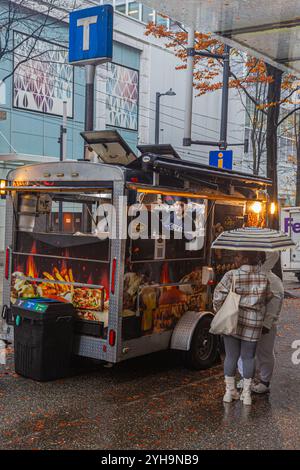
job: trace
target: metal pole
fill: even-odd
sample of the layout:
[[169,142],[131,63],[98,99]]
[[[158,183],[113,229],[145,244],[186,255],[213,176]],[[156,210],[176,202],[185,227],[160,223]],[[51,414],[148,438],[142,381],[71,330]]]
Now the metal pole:
[[193,79],[194,57],[194,29],[189,29],[188,32],[187,62],[186,81],[185,106],[185,116],[184,131],[183,146],[191,146],[192,117],[193,107]]
[[159,143],[159,136],[160,118],[160,101],[161,93],[157,92],[156,93],[156,99],[155,118],[155,145],[158,145]]
[[219,148],[226,151],[227,145],[227,138],[228,116],[228,109],[229,87],[230,63],[230,47],[227,45],[225,45],[224,50],[223,74],[222,102],[221,116],[220,135],[220,143]]
[[[67,151],[67,103],[65,100],[63,103],[63,121],[60,127],[60,136],[59,140],[60,146],[60,161],[64,161],[66,159]],[[59,232],[62,232],[63,228],[63,203],[59,201],[58,216],[58,224]]]
[[62,161],[66,159],[66,154],[67,154],[66,150],[67,142],[67,103],[65,100],[63,103],[63,116],[62,123],[60,127],[60,136],[59,140],[60,146],[60,161]]
[[[92,131],[94,128],[94,88],[96,67],[93,63],[85,66],[86,86],[85,109],[85,131]],[[91,212],[91,205],[85,204],[84,203],[82,213],[82,225],[83,231],[88,233],[91,232],[91,219],[89,211],[89,208]],[[84,148],[84,160],[90,160],[89,156],[90,152],[87,143],[85,143]]]
[[67,103],[65,100],[63,103],[63,116],[62,135],[62,153],[61,151],[62,161],[65,160],[66,160],[67,156]]
[[[93,64],[85,66],[86,86],[85,109],[85,131],[92,131],[94,128],[94,87],[96,66]],[[92,210],[92,206],[87,203],[83,205],[82,216],[82,222],[81,224],[84,232],[90,233],[92,225],[90,216],[89,209]],[[88,143],[85,143],[84,150],[84,160],[89,160],[90,151],[89,153]]]
[[[95,76],[96,66],[92,64],[90,65],[85,65],[86,86],[85,109],[85,131],[89,131],[93,130],[94,126],[94,88]],[[84,151],[84,159],[88,161],[89,157],[88,144],[85,144]]]

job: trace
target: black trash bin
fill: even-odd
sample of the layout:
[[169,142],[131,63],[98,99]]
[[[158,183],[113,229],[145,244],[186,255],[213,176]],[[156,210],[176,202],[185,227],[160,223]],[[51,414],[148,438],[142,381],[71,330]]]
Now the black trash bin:
[[70,375],[74,329],[74,308],[72,304],[55,301],[51,299],[18,299],[12,309],[15,320],[14,337],[15,361],[15,372],[21,375],[39,381],[50,381]]

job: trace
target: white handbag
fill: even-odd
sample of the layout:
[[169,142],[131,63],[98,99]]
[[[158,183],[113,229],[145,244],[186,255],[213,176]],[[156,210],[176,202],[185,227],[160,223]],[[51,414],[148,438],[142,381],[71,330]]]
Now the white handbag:
[[210,329],[210,333],[218,335],[232,335],[236,334],[239,314],[239,304],[241,296],[235,292],[235,276],[233,272],[233,278],[231,288],[223,304],[212,320]]

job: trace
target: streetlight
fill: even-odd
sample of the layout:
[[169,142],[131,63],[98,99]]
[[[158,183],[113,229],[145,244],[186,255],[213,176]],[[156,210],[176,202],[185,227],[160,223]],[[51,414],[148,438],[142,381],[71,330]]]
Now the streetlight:
[[156,92],[156,100],[155,119],[155,145],[159,144],[159,134],[160,116],[160,98],[163,96],[175,96],[176,94],[172,89],[171,87],[167,92],[164,93]]

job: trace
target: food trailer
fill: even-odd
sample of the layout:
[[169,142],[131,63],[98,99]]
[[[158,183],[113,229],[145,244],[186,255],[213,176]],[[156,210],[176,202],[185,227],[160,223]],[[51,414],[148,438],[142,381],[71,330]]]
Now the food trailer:
[[[218,338],[209,334],[210,323],[213,316],[211,295],[214,283],[234,265],[231,256],[218,251],[212,253],[210,246],[214,238],[223,230],[244,226],[265,226],[267,216],[267,190],[270,180],[232,171],[209,167],[192,161],[182,160],[170,145],[140,146],[141,157],[137,157],[116,131],[96,131],[82,133],[91,151],[91,160],[35,164],[21,167],[10,172],[4,189],[6,196],[6,256],[3,300],[7,339],[11,338],[14,321],[14,306],[24,303],[40,313],[44,311],[43,298],[61,302],[61,309],[72,303],[76,312],[73,348],[74,355],[92,358],[111,364],[169,348],[184,351],[188,364],[195,368],[207,368],[215,362],[218,354]],[[195,214],[191,236],[180,237],[174,220],[190,207]],[[168,236],[162,233],[161,227],[167,228]],[[152,219],[160,221],[153,228]]]

